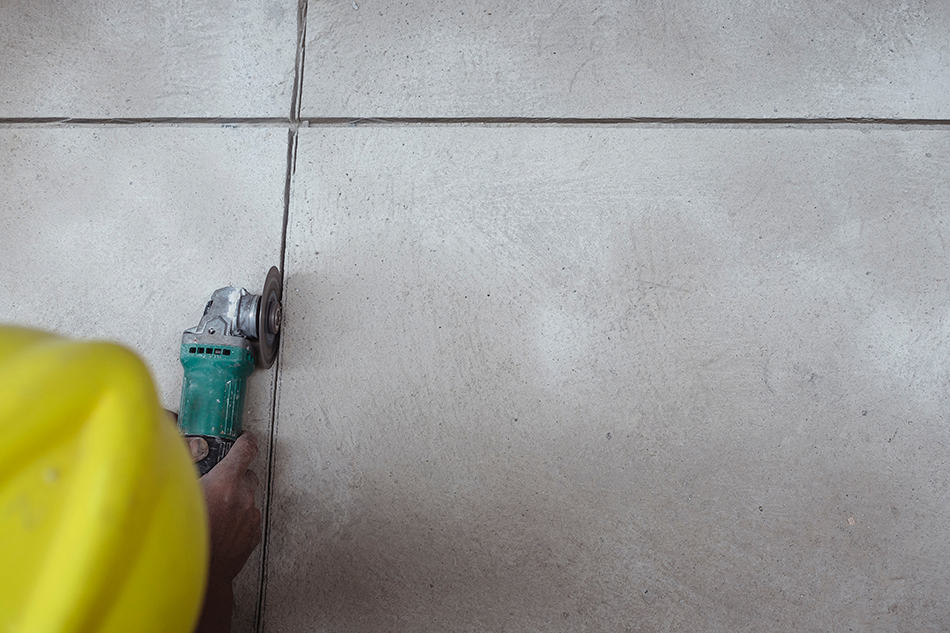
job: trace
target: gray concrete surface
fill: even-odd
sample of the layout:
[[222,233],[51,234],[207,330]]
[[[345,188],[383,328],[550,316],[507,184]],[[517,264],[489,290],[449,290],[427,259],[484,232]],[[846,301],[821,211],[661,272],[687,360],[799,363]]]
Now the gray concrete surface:
[[61,1],[4,0],[0,5],[0,47],[4,64],[0,76],[0,117],[62,117],[85,118],[133,117],[287,117],[293,81],[296,40],[296,3],[254,0],[237,4],[218,0],[210,2],[124,2],[101,0]]
[[267,631],[939,631],[948,629],[947,498],[948,252],[950,137],[942,130],[797,129],[423,126],[302,130],[288,237],[287,284],[265,608]]
[[[52,330],[71,337],[116,340],[137,351],[149,365],[164,407],[178,411],[182,376],[178,353],[182,330],[196,324],[212,291],[223,284],[262,285],[268,265],[279,261],[286,144],[285,130],[156,127],[47,129],[0,127],[0,312],[0,321]],[[254,468],[264,474],[271,419],[274,372],[256,373],[249,379],[245,425],[260,437],[262,452]],[[252,631],[260,582],[260,549],[238,580],[238,631]]]
[[393,3],[374,0],[309,3],[303,114],[313,116],[671,117],[950,117],[950,52],[946,35],[950,29],[950,3],[937,0],[828,2],[821,0],[753,3],[745,0],[575,2],[482,0],[470,3],[424,0]]
[[[252,379],[247,424],[264,438],[275,433],[272,482],[266,543],[240,578],[234,633],[433,631],[776,631],[943,631],[950,628],[947,567],[948,249],[950,141],[949,4],[932,0],[835,2],[587,3],[305,2],[307,38],[298,44],[297,1],[186,4],[105,0],[44,3],[0,3],[0,322],[22,322],[75,336],[116,339],[138,350],[151,366],[164,402],[174,409],[182,377],[175,350],[182,329],[194,323],[210,291],[226,282],[252,285],[280,257],[288,172],[287,335],[278,368]],[[715,117],[704,125],[312,125],[282,120],[296,101],[305,117]],[[743,117],[886,117],[877,124],[737,124]],[[127,125],[115,117],[176,119],[173,125]],[[96,123],[41,123],[41,117],[100,118]],[[948,119],[929,125],[894,122],[906,117]],[[214,126],[193,117],[226,117]],[[305,61],[295,83],[295,56]]]

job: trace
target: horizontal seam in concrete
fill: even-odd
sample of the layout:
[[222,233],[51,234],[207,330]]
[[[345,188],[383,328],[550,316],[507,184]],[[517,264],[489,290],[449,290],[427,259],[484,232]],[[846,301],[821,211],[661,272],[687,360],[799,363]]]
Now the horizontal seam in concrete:
[[97,118],[57,117],[21,117],[19,118],[0,118],[0,126],[7,125],[24,125],[57,127],[82,126],[132,126],[141,125],[150,126],[173,125],[216,125],[287,127],[293,123],[287,118],[283,117],[191,117]]
[[708,125],[733,126],[853,126],[857,125],[884,126],[950,127],[950,119],[851,117],[821,117],[817,118],[793,117],[760,118],[750,117],[624,117],[602,118],[566,117],[300,117],[156,117],[128,118],[17,117],[13,118],[0,118],[0,126],[61,127],[105,126],[203,126],[278,127],[295,129],[299,127],[374,125],[457,125],[462,124],[547,126],[551,125],[576,126],[606,125],[613,126],[633,125],[685,126]]
[[851,117],[798,118],[794,117],[768,118],[742,117],[624,117],[602,118],[566,117],[382,117],[360,118],[336,117],[301,117],[301,125],[408,124],[457,124],[480,123],[486,124],[567,125],[612,125],[635,124],[691,125],[714,124],[741,125],[852,125],[856,124],[871,125],[899,125],[950,126],[950,119],[930,119],[908,118],[893,119],[883,118]]

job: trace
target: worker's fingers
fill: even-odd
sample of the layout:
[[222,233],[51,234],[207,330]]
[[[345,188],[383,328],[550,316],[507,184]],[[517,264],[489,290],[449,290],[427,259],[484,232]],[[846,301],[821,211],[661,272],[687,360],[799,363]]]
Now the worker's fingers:
[[237,475],[242,475],[248,468],[257,454],[258,450],[255,439],[249,434],[245,432],[235,441],[230,450],[224,458],[216,467],[228,470]]
[[209,454],[209,446],[207,441],[204,437],[198,436],[193,436],[186,439],[186,442],[191,456],[194,463],[197,463],[204,459]]

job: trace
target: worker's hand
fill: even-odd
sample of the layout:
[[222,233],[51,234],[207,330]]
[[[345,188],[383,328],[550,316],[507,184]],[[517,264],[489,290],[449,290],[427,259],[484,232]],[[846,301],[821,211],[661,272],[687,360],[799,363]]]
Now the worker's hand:
[[209,519],[211,552],[208,585],[196,633],[229,633],[233,606],[233,580],[261,539],[261,513],[255,504],[255,493],[259,481],[249,467],[257,453],[257,445],[253,438],[246,433],[236,440],[228,454],[200,480],[204,491]]
[[200,480],[204,490],[210,527],[211,559],[209,573],[209,583],[230,583],[242,568],[261,539],[261,513],[255,503],[255,494],[259,484],[257,476],[249,467],[258,451],[255,439],[246,433],[238,438],[224,459],[216,465]]

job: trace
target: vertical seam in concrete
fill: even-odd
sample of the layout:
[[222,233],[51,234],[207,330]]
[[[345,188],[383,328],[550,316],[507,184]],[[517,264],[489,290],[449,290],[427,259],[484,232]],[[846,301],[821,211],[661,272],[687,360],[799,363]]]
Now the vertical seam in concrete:
[[[295,174],[305,55],[308,0],[298,0],[297,11],[297,33],[293,89],[291,97],[285,179],[283,199],[283,211],[280,256],[280,267],[284,288],[286,283],[286,247],[293,178]],[[265,601],[268,573],[268,544],[270,532],[269,517],[270,513],[275,456],[275,441],[277,436],[279,391],[281,358],[284,352],[282,343],[275,366],[267,462],[267,473],[265,479],[265,492],[263,498],[263,532],[261,542],[261,560],[255,630],[259,633],[263,632],[265,624]],[[285,305],[288,298],[286,292],[281,299]]]

